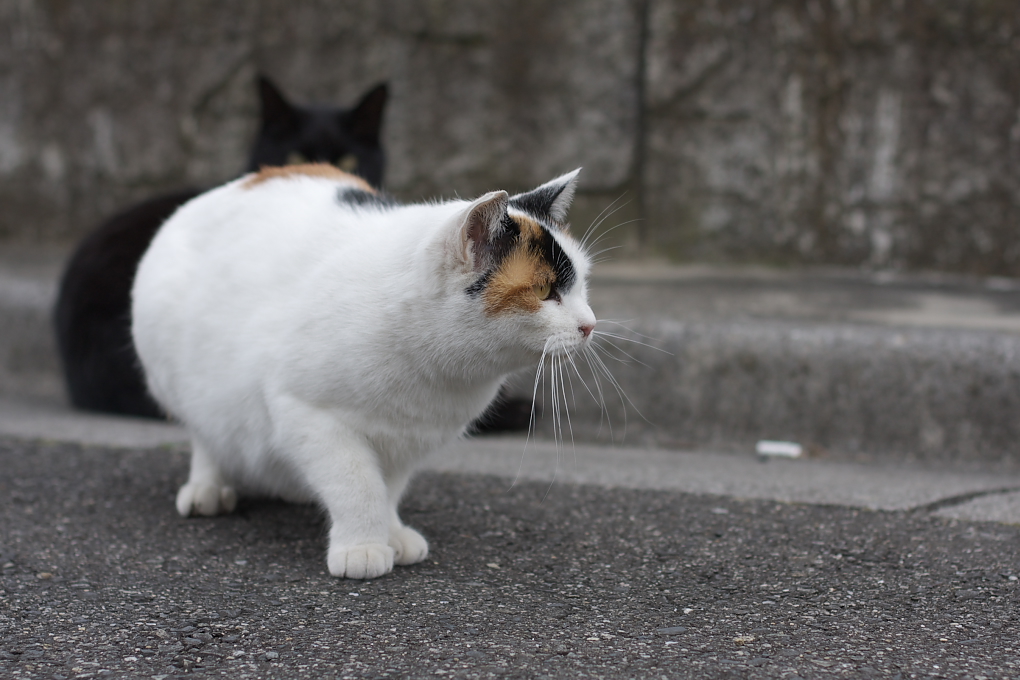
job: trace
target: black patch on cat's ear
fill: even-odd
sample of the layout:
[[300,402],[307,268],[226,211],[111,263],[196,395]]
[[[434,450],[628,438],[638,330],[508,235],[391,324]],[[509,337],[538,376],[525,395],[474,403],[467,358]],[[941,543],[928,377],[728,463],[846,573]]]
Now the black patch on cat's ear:
[[388,99],[388,84],[380,83],[367,92],[353,109],[346,114],[348,126],[353,135],[365,143],[378,144],[384,109]]
[[528,192],[516,195],[510,198],[509,202],[511,206],[542,220],[548,220],[557,226],[565,224],[568,211],[573,199],[576,189],[577,176],[580,171],[580,168],[556,178]]
[[261,105],[261,111],[263,128],[270,133],[280,135],[293,131],[298,127],[300,121],[297,109],[290,104],[278,88],[266,77],[266,76],[259,74],[258,79],[258,86]]

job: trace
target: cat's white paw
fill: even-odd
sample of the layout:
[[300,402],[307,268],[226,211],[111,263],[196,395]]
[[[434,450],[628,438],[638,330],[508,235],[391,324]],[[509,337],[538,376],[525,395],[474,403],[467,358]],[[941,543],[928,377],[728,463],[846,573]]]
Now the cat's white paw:
[[423,561],[428,555],[428,544],[425,538],[417,531],[409,527],[403,526],[396,529],[391,530],[389,538],[389,545],[394,551],[394,562],[398,565],[409,565]]
[[344,547],[330,547],[327,560],[328,568],[332,576],[360,579],[369,579],[379,577],[392,571],[394,563],[394,549],[388,545],[370,543],[366,544]]
[[184,517],[197,515],[208,516],[232,512],[236,506],[237,500],[236,492],[231,487],[212,484],[201,484],[190,482],[180,488],[176,498],[176,506],[180,515]]

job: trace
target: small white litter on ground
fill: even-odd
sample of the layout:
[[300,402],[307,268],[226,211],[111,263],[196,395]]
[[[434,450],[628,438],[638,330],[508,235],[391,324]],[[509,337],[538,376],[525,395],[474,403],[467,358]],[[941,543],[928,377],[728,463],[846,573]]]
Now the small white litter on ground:
[[799,443],[791,442],[762,440],[757,442],[756,447],[757,454],[763,456],[771,456],[793,458],[801,457],[803,453],[803,448]]

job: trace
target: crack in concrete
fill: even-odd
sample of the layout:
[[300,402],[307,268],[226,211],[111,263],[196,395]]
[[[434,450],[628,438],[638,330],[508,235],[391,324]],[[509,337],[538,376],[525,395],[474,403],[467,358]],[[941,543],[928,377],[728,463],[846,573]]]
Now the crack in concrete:
[[991,496],[1020,492],[1020,487],[1016,486],[970,492],[952,496],[936,501],[911,508],[908,512],[915,513],[923,513],[932,512],[946,508],[962,505],[976,499]]

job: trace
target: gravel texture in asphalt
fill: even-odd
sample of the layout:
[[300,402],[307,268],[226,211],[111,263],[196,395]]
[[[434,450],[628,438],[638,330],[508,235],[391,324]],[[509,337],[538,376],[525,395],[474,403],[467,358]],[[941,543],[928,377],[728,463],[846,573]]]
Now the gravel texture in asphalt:
[[658,491],[510,482],[497,477],[431,473],[420,475],[407,495],[403,517],[430,539],[432,553],[426,562],[369,582],[336,580],[325,571],[325,518],[316,508],[248,500],[232,516],[184,520],[176,515],[172,497],[187,472],[182,449],[131,450],[0,440],[0,678],[220,676],[229,677],[523,677],[816,678],[839,677],[996,678],[1020,676],[1020,527],[944,519],[921,513],[870,511]]

